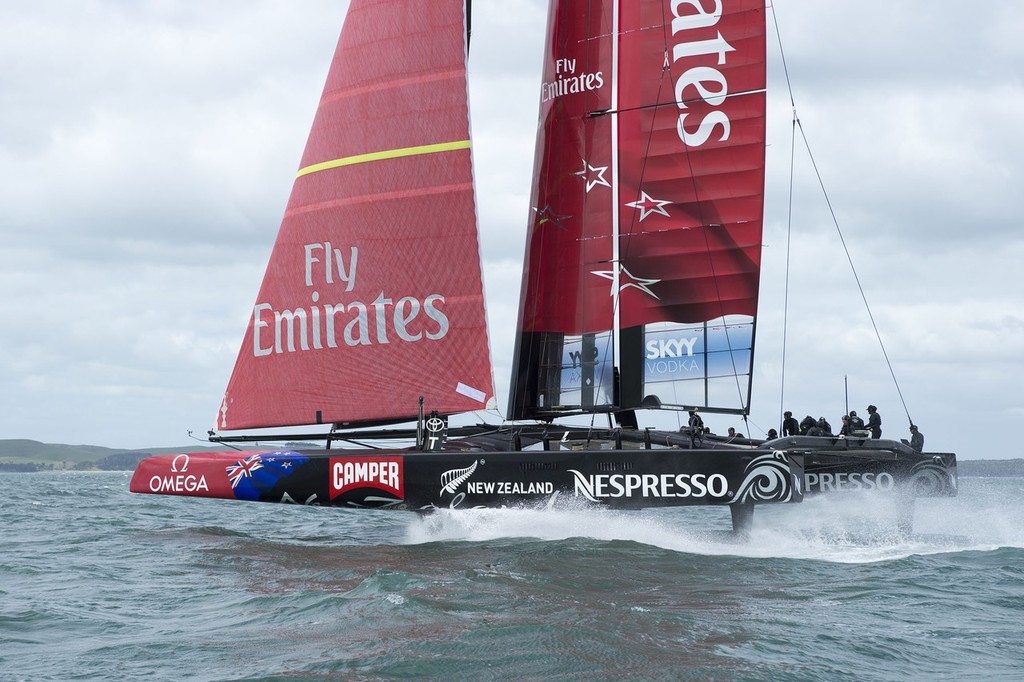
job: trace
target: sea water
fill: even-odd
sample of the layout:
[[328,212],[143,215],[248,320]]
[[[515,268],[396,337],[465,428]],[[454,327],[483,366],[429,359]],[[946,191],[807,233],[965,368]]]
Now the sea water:
[[128,494],[128,473],[0,474],[0,680],[315,680],[438,679],[451,680],[902,680],[1024,680],[1024,479],[961,479],[959,498],[919,500],[914,535],[895,534],[887,500],[862,496],[758,508],[749,542],[731,540],[727,510],[701,508],[614,512],[591,509],[446,511],[423,517],[405,512],[334,509]]

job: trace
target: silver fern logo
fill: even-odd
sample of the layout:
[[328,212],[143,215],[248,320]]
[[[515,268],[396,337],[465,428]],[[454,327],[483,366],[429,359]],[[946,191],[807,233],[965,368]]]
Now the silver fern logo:
[[774,452],[756,457],[747,465],[743,481],[733,498],[732,502],[787,502],[792,499],[795,485],[799,489],[799,480],[793,480],[788,459],[782,451]]
[[464,468],[454,469],[442,473],[441,478],[441,493],[454,494],[458,487],[464,482],[471,477],[480,462],[478,460],[473,462],[470,466]]

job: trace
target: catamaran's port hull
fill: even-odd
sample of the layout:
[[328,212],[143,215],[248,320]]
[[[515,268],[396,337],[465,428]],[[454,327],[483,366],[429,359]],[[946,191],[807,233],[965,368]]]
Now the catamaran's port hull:
[[578,449],[429,452],[402,450],[271,450],[187,453],[149,457],[137,467],[130,488],[132,492],[349,507],[385,507],[407,509],[531,506],[569,499],[623,509],[666,506],[761,504],[799,501],[806,495],[868,491],[898,494],[907,498],[956,495],[956,457],[947,453],[924,454],[866,444],[818,442],[798,437],[795,443],[771,443],[756,449],[676,449]]
[[130,484],[131,492],[349,507],[386,507],[410,509],[534,506],[570,499],[621,509],[686,505],[745,505],[801,501],[804,477],[803,457],[775,451],[636,449],[575,451],[566,449],[546,451],[435,452],[395,450],[337,450],[317,451],[273,450],[193,453],[153,456],[140,462]]

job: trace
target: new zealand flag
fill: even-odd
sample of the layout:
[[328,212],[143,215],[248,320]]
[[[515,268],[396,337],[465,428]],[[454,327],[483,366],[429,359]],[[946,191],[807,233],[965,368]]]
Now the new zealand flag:
[[257,501],[265,494],[269,494],[280,480],[289,476],[293,471],[310,459],[294,451],[275,451],[255,454],[240,460],[225,469],[236,498],[243,500]]

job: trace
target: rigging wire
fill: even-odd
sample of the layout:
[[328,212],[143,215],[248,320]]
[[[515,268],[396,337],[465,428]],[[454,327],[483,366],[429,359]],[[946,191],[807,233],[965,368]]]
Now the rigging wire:
[[789,292],[791,265],[793,199],[794,187],[796,126],[798,119],[794,105],[791,135],[789,188],[787,214],[786,251],[785,282],[784,287],[782,349],[780,387],[779,434],[783,433],[783,428],[785,397],[786,356],[788,331]]
[[789,291],[791,267],[792,229],[794,183],[796,127],[798,123],[798,119],[792,87],[779,27],[777,14],[772,3],[771,7],[774,26],[793,116],[791,132],[789,190],[788,194],[785,277],[784,290],[783,314],[782,349],[780,386],[779,425],[779,434],[783,433],[783,422],[785,406],[785,393],[786,357],[788,333]]
[[865,292],[853,262],[852,258],[818,168],[811,151],[804,129],[797,119],[797,124],[806,150],[834,224],[842,245],[877,340],[908,420],[912,424],[912,420],[893,368]]
[[787,243],[783,329],[782,377],[782,391],[780,397],[780,415],[784,404],[784,386],[790,274],[790,250],[792,231],[794,177],[794,166],[796,131],[799,130],[801,138],[842,246],[880,348],[908,421],[913,424],[907,405],[860,279],[831,201],[796,109],[795,100],[778,22],[777,13],[773,3],[771,6],[774,25],[793,115],[791,138],[789,203],[787,221]]

